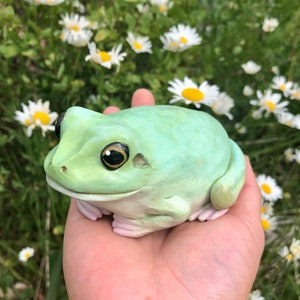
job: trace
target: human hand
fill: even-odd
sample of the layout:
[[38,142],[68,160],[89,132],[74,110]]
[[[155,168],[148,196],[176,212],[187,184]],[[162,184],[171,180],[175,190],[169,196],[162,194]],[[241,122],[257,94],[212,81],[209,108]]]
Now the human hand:
[[[247,299],[257,271],[264,245],[264,237],[260,219],[261,195],[248,158],[246,158],[247,168],[246,181],[237,201],[227,214],[217,220],[201,223],[196,221],[192,222],[186,222],[173,228],[152,233],[136,239],[124,237],[114,234],[111,228],[111,217],[106,217],[96,222],[92,222],[84,217],[78,210],[74,199],[71,203],[66,225],[64,241],[64,273],[67,290],[70,299],[185,299],[219,299],[238,300]],[[149,91],[141,89],[134,93],[131,105],[153,105],[155,100]],[[104,113],[113,113],[117,108],[108,108]]]

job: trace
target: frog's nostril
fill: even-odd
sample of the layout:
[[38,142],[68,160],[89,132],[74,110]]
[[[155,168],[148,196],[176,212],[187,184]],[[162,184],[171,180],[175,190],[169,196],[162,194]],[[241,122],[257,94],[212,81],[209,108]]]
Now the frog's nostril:
[[61,169],[61,171],[65,173],[66,171],[67,173],[67,167],[66,166],[62,166]]

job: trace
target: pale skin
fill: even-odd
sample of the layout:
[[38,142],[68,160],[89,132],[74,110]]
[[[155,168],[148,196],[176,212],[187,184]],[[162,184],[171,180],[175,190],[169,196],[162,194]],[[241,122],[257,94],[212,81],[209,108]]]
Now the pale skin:
[[[139,238],[129,238],[120,236],[113,233],[111,225],[112,217],[106,217],[95,222],[88,220],[78,211],[75,201],[71,199],[71,203],[65,229],[63,266],[66,285],[68,293],[70,299],[132,299],[154,300],[167,299],[185,299],[240,300],[247,299],[256,275],[264,246],[264,235],[260,218],[261,194],[254,175],[248,158],[246,156],[247,171],[245,184],[236,202],[227,214],[216,220],[205,222],[186,222],[173,228],[152,233]],[[148,90],[140,89],[133,94],[132,101],[132,106],[155,104],[154,97]],[[115,107],[108,107],[104,113],[113,113],[119,109]]]

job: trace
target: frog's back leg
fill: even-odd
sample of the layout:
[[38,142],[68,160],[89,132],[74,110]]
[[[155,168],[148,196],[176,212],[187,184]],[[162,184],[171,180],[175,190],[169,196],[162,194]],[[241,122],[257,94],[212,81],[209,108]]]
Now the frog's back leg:
[[237,144],[230,139],[231,147],[231,158],[229,166],[225,174],[216,181],[212,187],[210,196],[211,202],[214,208],[218,210],[223,210],[228,208],[233,205],[237,198],[239,193],[242,188],[245,181],[245,174],[246,168],[245,159],[243,153]]
[[139,237],[152,232],[163,229],[172,227],[177,225],[186,221],[188,217],[191,213],[191,208],[189,202],[184,199],[176,195],[169,198],[166,198],[149,200],[148,206],[145,210],[145,215],[141,217],[135,219],[129,218],[119,215],[115,213],[113,216],[114,220],[112,224],[114,232],[120,235],[130,237]]

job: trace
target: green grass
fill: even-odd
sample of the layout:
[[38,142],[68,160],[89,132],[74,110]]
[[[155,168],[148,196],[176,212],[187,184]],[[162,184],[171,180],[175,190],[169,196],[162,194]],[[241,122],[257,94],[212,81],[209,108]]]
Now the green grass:
[[[300,299],[299,262],[288,262],[277,254],[283,246],[290,244],[293,238],[300,239],[300,163],[286,161],[284,151],[289,147],[300,148],[300,130],[280,124],[273,115],[255,120],[252,116],[254,108],[248,101],[257,97],[254,93],[252,97],[245,97],[242,92],[245,85],[249,85],[255,90],[264,91],[270,87],[274,75],[271,70],[276,65],[282,75],[292,82],[300,84],[300,42],[299,38],[300,10],[298,0],[263,1],[259,0],[210,1],[198,0],[176,1],[166,16],[153,6],[144,14],[138,13],[136,6],[139,1],[83,1],[87,12],[81,13],[68,1],[57,6],[36,6],[25,1],[3,0],[0,5],[0,58],[1,62],[0,79],[0,235],[0,288],[4,294],[18,282],[25,283],[26,288],[17,294],[18,299],[36,299],[42,295],[50,299],[67,299],[61,267],[63,228],[68,208],[68,198],[53,191],[47,186],[43,169],[43,161],[47,153],[57,142],[55,135],[49,131],[44,138],[39,129],[34,129],[31,137],[26,136],[26,128],[15,120],[15,111],[21,110],[21,103],[28,104],[28,100],[49,100],[51,111],[59,113],[74,105],[80,105],[100,112],[109,105],[116,105],[123,109],[129,107],[132,93],[139,87],[149,88],[154,94],[158,104],[167,104],[173,95],[167,90],[169,80],[186,76],[199,83],[205,80],[216,85],[234,99],[235,105],[231,112],[235,119],[216,115],[206,106],[200,107],[221,121],[228,133],[251,159],[255,172],[273,177],[284,192],[283,197],[275,203],[273,215],[276,219],[276,227],[267,236],[267,242],[260,268],[253,289],[260,289],[265,299]],[[103,49],[110,49],[121,42],[127,55],[118,72],[114,66],[111,70],[84,60],[89,51],[87,47],[75,47],[64,42],[59,38],[62,26],[58,24],[62,14],[76,12],[98,22],[98,29],[93,29],[92,41]],[[178,53],[163,51],[159,37],[171,27],[180,23],[194,27],[202,38],[202,44]],[[129,31],[150,37],[152,44],[153,54],[137,54],[131,50],[125,39]],[[240,65],[251,59],[263,67],[255,76],[244,73]],[[27,246],[35,248],[35,255],[24,264],[18,260],[18,251]],[[265,17],[276,17],[280,25],[272,32],[264,32],[261,27]],[[300,113],[300,100],[289,100],[288,110],[295,115]],[[246,134],[239,134],[235,127],[237,123],[247,128]]]

